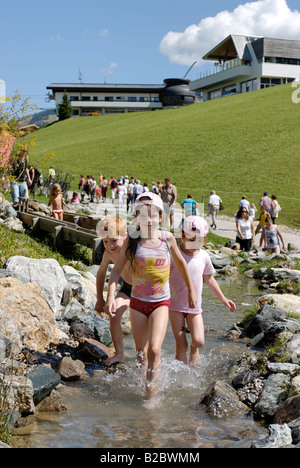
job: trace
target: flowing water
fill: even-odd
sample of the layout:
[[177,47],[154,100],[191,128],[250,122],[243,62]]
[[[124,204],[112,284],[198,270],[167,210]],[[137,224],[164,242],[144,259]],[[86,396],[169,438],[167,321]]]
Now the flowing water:
[[14,439],[14,446],[34,448],[174,448],[229,447],[251,435],[258,439],[262,428],[254,422],[252,417],[244,414],[220,419],[208,414],[199,402],[206,390],[213,380],[223,377],[231,364],[237,357],[247,350],[246,344],[232,342],[225,339],[224,335],[233,323],[244,317],[245,309],[253,307],[260,294],[254,281],[241,277],[237,279],[220,279],[219,283],[224,294],[237,304],[237,309],[233,314],[220,303],[205,285],[203,295],[204,320],[206,329],[206,343],[201,352],[201,363],[194,369],[174,360],[175,344],[170,326],[163,346],[162,369],[159,394],[155,402],[145,402],[144,381],[136,367],[133,337],[125,337],[126,363],[129,368],[127,372],[119,371],[115,374],[96,372],[86,380],[64,385],[62,392],[63,399],[68,411],[61,413],[40,413],[37,417],[35,423],[18,432]]

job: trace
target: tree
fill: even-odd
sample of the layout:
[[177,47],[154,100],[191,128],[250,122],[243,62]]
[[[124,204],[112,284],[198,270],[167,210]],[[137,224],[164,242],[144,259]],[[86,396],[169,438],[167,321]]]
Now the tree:
[[[33,149],[35,145],[35,137],[22,138],[23,135],[19,128],[21,120],[31,114],[33,110],[38,107],[34,104],[29,104],[30,97],[24,100],[19,92],[17,90],[12,98],[6,98],[4,102],[0,104],[0,193],[7,191],[7,184],[13,180],[12,172],[17,159],[17,155],[22,151],[24,151],[28,154],[33,153]],[[39,156],[38,163],[45,165],[49,159],[55,156],[54,151],[48,154]]]
[[72,108],[68,98],[68,95],[65,93],[62,100],[61,105],[60,103],[57,107],[58,115],[60,121],[63,120],[70,118],[72,115]]

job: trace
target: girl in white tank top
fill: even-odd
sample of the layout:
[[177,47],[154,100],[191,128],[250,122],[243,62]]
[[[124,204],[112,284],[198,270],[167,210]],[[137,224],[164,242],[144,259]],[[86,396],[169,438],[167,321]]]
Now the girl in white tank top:
[[269,253],[273,253],[280,254],[280,240],[282,243],[283,250],[287,250],[287,248],[280,230],[278,226],[274,225],[271,217],[266,218],[266,224],[263,229],[260,241],[260,248],[264,243]]

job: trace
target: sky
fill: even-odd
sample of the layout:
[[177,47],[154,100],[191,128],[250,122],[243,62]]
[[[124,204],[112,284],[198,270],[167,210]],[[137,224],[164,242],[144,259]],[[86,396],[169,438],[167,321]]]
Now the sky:
[[2,2],[0,9],[0,41],[1,45],[0,64],[0,79],[9,98],[18,89],[24,98],[30,97],[32,102],[41,110],[55,107],[54,102],[46,101],[46,86],[51,83],[78,83],[80,72],[85,83],[152,84],[162,84],[165,78],[183,78],[193,63],[197,62],[187,75],[188,79],[195,80],[202,69],[213,66],[211,62],[203,62],[202,56],[230,34],[240,34],[295,39],[300,39],[300,9],[299,0],[257,0],[247,2],[242,0],[66,0],[15,0],[11,2]]

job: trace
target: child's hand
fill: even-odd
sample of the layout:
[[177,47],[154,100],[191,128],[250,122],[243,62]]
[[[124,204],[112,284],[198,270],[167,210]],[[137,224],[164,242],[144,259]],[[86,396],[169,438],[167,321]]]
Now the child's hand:
[[96,311],[99,315],[102,311],[103,313],[105,309],[105,300],[103,298],[99,298],[96,303],[95,308]]
[[188,295],[189,308],[193,308],[192,309],[196,308],[197,304],[197,296],[194,290],[190,292]]
[[230,300],[226,299],[224,303],[225,306],[228,307],[231,312],[234,312],[236,310],[236,306],[235,303]]
[[113,300],[108,300],[105,305],[104,310],[104,311],[108,316],[112,317],[113,315],[116,311],[116,306],[114,298]]

